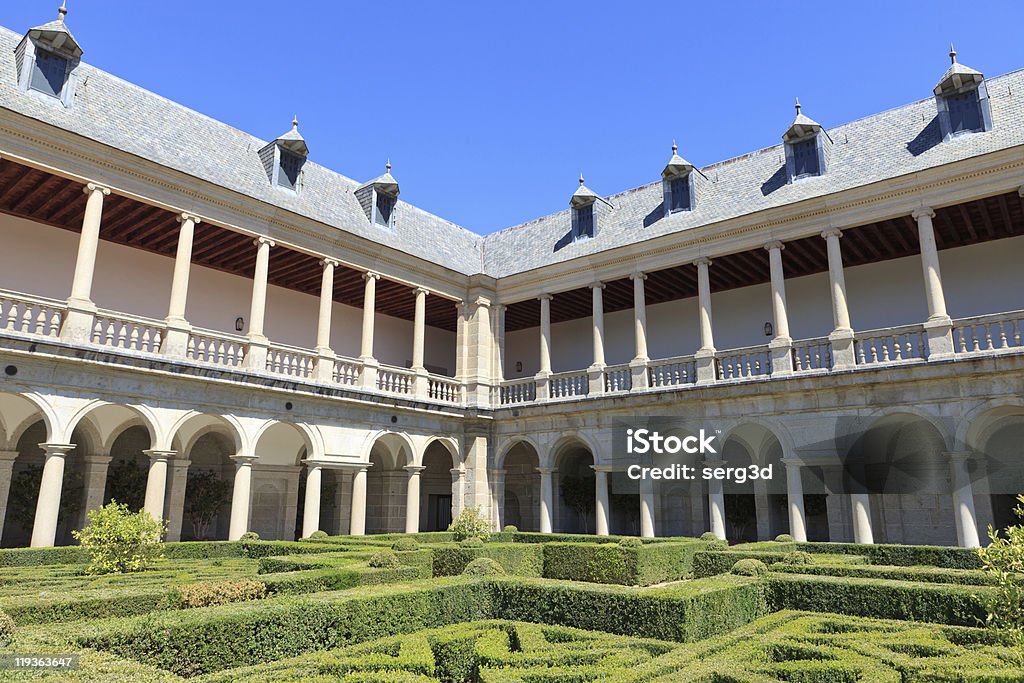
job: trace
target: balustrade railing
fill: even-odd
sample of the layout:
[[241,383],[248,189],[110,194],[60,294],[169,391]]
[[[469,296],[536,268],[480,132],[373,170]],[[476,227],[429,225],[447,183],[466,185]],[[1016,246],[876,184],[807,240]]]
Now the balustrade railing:
[[187,358],[194,361],[232,368],[240,367],[244,360],[247,342],[247,338],[212,331],[193,328],[189,338],[186,353]]
[[621,365],[607,366],[604,371],[605,389],[605,393],[612,393],[627,392],[631,390],[632,384],[631,368],[627,365]]
[[862,365],[894,363],[925,359],[927,358],[927,339],[922,325],[912,325],[880,330],[874,330],[856,334],[855,345],[857,364]]
[[587,371],[575,371],[570,372],[555,374],[549,378],[549,395],[552,399],[587,395],[589,391],[589,379]]
[[654,388],[664,388],[696,383],[696,369],[695,362],[692,356],[685,356],[649,361],[648,368],[649,387]]
[[766,344],[757,346],[731,350],[721,354],[717,356],[719,380],[727,380],[770,375],[772,370],[770,352]]
[[524,379],[508,380],[501,383],[498,394],[498,401],[500,405],[511,405],[536,401],[536,380],[533,378]]
[[362,365],[359,361],[346,358],[337,358],[335,361],[332,376],[333,382],[339,384],[347,386],[357,385],[360,380]]
[[1017,311],[1009,313],[966,318],[953,321],[954,347],[958,354],[977,353],[1024,346],[1024,311]]
[[413,393],[415,373],[409,370],[386,366],[382,366],[378,368],[377,379],[377,386],[382,392],[408,395]]
[[136,352],[159,353],[165,329],[164,325],[151,320],[109,311],[99,311],[95,316],[91,338],[92,343],[102,346]]
[[266,368],[269,372],[303,379],[313,377],[317,360],[317,354],[300,348],[276,344],[272,344],[268,350]]
[[435,375],[430,375],[428,378],[428,395],[431,399],[447,403],[461,403],[462,399],[461,383],[452,378]]
[[66,304],[62,302],[24,295],[0,289],[0,331],[51,337],[58,337],[66,308]]
[[816,338],[812,339],[794,341],[792,351],[794,372],[817,370],[829,370],[832,366],[832,359],[831,344],[827,338]]

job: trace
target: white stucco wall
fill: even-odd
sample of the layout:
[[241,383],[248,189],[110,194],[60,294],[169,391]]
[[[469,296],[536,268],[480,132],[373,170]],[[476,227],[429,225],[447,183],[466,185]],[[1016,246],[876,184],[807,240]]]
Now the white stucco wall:
[[[10,216],[0,215],[0,288],[56,299],[65,299],[70,291],[77,249],[78,234]],[[174,259],[125,246],[100,240],[95,271],[92,298],[98,307],[162,320],[167,315]],[[233,333],[236,317],[249,318],[252,280],[192,264],[186,316],[193,326]],[[265,332],[272,341],[307,348],[315,347],[318,304],[317,297],[270,285],[267,297]],[[413,326],[411,322],[378,313],[376,317],[375,356],[383,363],[405,366],[411,358]],[[359,356],[362,309],[335,303],[332,318],[332,346],[338,354],[353,357]],[[453,372],[455,365],[455,334],[428,326],[425,341],[425,363]]]
[[[953,318],[1022,309],[1024,305],[1024,270],[1018,266],[1024,251],[1024,237],[1015,237],[939,252],[948,312]],[[849,308],[854,329],[861,331],[922,322],[927,318],[920,258],[915,256],[845,269]],[[764,323],[772,320],[769,285],[765,284],[712,294],[715,346],[721,350],[766,343],[763,331]],[[652,359],[691,354],[699,347],[696,297],[648,306],[648,348]],[[827,272],[785,281],[792,338],[796,339],[826,336],[833,328]],[[583,369],[592,362],[591,321],[590,317],[552,325],[552,369],[556,372]],[[505,377],[511,378],[534,375],[539,367],[539,328],[535,327],[506,334]],[[634,356],[632,309],[605,315],[605,341],[606,363],[626,363]],[[523,361],[523,372],[515,372],[516,361]]]

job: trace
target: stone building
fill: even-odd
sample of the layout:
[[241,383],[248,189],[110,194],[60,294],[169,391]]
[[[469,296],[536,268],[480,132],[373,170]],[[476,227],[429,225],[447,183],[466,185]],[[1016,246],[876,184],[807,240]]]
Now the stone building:
[[[1024,489],[1014,465],[1023,459],[1024,421],[1024,70],[988,79],[955,59],[936,85],[907,83],[911,104],[846,124],[825,128],[798,110],[778,145],[700,169],[673,152],[651,184],[614,195],[599,195],[581,180],[564,211],[482,237],[402,201],[393,169],[365,183],[320,167],[297,122],[270,142],[245,134],[89,66],[61,11],[58,19],[20,34],[0,28],[0,540],[4,546],[66,544],[88,510],[116,497],[168,520],[168,539],[236,538],[249,529],[267,538],[443,529],[464,506],[479,506],[498,528],[511,522],[524,530],[768,538],[785,531],[800,539],[976,545],[988,524],[1009,522],[1013,494]],[[676,432],[713,429],[720,447],[705,458],[711,466],[772,465],[777,476],[740,487],[714,480],[633,482],[623,475],[622,424],[671,418]]]

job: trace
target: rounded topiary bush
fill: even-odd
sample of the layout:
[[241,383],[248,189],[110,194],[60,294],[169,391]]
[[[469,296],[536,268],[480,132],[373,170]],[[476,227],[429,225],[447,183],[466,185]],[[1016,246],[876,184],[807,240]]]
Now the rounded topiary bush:
[[419,548],[419,544],[415,539],[409,538],[402,538],[394,542],[391,547],[395,551],[404,552],[417,551]]
[[733,566],[731,570],[732,574],[743,576],[751,576],[755,577],[765,575],[768,571],[767,565],[763,562],[756,559],[748,558],[737,561]]
[[459,542],[459,546],[466,548],[481,548],[484,546],[484,542],[481,538],[472,537],[471,538],[467,538]]
[[502,530],[503,532],[510,533],[515,533],[519,531],[517,526],[513,525],[505,525]]
[[259,541],[260,539],[259,535],[255,532],[250,531],[242,534],[239,541]]
[[784,543],[790,543],[794,542],[794,538],[788,534],[780,534],[775,537],[774,541]]
[[709,541],[715,541],[719,540],[718,536],[712,532],[709,531],[704,533],[700,536],[700,540]]
[[810,553],[803,551],[796,551],[787,553],[783,561],[784,564],[795,565],[808,565],[813,564],[813,559]]
[[0,646],[8,646],[13,640],[16,625],[12,617],[5,612],[0,611]]
[[396,568],[400,566],[399,560],[396,554],[392,551],[388,550],[384,550],[375,553],[368,559],[368,565],[373,568]]
[[505,575],[505,570],[496,560],[489,558],[478,558],[468,563],[462,573],[463,575],[478,576],[486,576]]
[[308,538],[314,540],[323,539],[328,537],[328,534],[324,531],[318,530],[311,533]]
[[623,547],[627,547],[634,548],[642,546],[642,542],[641,539],[633,537],[626,537],[619,540],[619,545]]

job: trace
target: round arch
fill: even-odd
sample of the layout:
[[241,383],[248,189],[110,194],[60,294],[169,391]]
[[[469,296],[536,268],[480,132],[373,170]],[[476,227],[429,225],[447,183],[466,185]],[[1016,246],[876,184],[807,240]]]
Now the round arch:
[[46,435],[45,440],[52,441],[61,437],[61,427],[55,410],[43,395],[33,392],[0,392],[0,429],[2,436],[0,447],[14,449],[24,431],[40,420],[44,423]]
[[162,434],[158,421],[150,408],[142,405],[112,403],[108,401],[98,399],[89,402],[76,411],[66,425],[66,432],[70,437],[81,422],[88,420],[92,422],[99,440],[98,446],[102,449],[108,449],[120,433],[133,426],[143,426],[146,430],[152,447],[162,442]]

